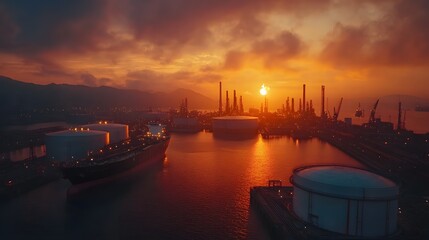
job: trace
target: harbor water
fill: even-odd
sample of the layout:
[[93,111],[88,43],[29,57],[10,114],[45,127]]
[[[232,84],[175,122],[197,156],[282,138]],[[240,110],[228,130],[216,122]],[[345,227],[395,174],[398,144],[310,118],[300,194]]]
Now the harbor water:
[[87,190],[78,191],[74,189],[70,195],[71,184],[67,180],[61,179],[10,200],[0,203],[0,239],[270,239],[263,224],[249,206],[249,191],[251,186],[266,185],[269,179],[281,179],[284,185],[289,185],[289,178],[296,167],[314,164],[338,164],[363,167],[344,153],[327,144],[316,139],[301,141],[286,137],[270,139],[257,138],[241,141],[231,141],[214,138],[211,133],[201,132],[196,134],[176,134],[172,136],[166,159],[158,165],[146,169],[135,176]]

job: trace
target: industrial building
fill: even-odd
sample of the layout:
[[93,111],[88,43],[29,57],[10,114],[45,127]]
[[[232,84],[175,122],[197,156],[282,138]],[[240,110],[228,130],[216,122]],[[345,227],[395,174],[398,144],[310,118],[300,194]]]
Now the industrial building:
[[174,117],[172,123],[172,127],[171,131],[176,132],[197,132],[201,130],[201,126],[198,120],[198,118],[190,117]]
[[394,234],[397,230],[398,197],[399,189],[395,183],[385,178],[365,170],[357,168],[340,166],[312,166],[299,168],[295,170],[291,179],[293,186],[293,211],[298,218],[312,225],[322,229],[350,236],[365,237],[384,237]]
[[46,154],[49,160],[63,161],[73,159],[78,159],[86,157],[90,151],[96,150],[101,148],[109,143],[109,133],[104,131],[90,130],[86,128],[76,128],[68,130],[54,132],[46,134]]
[[212,119],[213,133],[215,137],[234,138],[241,139],[248,138],[252,138],[256,136],[258,132],[258,117],[240,116],[224,116],[222,117],[216,117]]

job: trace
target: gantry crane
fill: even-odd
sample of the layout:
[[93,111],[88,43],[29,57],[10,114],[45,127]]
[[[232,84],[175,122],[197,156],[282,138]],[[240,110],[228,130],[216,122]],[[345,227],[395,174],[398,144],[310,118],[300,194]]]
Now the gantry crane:
[[342,106],[343,99],[342,97],[339,103],[338,108],[336,111],[334,107],[334,109],[333,120],[336,121],[337,121],[339,113],[340,113],[341,106]]
[[375,117],[376,109],[378,105],[379,101],[379,100],[378,98],[372,109],[371,110],[369,121],[368,123],[374,123],[375,121]]

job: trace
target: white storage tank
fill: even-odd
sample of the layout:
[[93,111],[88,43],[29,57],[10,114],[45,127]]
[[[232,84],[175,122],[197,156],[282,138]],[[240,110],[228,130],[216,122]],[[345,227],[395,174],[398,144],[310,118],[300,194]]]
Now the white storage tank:
[[109,133],[104,131],[100,131],[90,130],[82,128],[73,129],[50,133],[46,134],[45,145],[46,143],[46,154],[48,159],[61,161],[73,159],[78,159],[86,157],[90,151],[96,150],[108,144],[109,144]]
[[109,142],[112,143],[116,143],[125,140],[129,138],[129,129],[128,125],[122,124],[117,124],[104,122],[100,122],[96,124],[90,124],[82,126],[84,128],[90,128],[88,129],[93,130],[104,131],[109,132]]
[[300,219],[320,228],[331,231],[352,236],[365,237],[382,237],[390,235],[396,232],[397,228],[398,196],[399,190],[397,184],[385,178],[365,170],[351,167],[337,166],[313,166],[295,169],[291,181],[294,186],[293,199],[293,211]]
[[212,119],[213,132],[214,136],[230,138],[252,138],[256,136],[258,132],[258,117],[240,116],[224,116],[222,117],[216,117]]

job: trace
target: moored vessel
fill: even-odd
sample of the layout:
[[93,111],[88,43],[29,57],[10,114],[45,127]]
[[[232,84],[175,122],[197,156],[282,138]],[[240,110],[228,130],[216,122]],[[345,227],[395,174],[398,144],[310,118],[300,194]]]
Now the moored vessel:
[[91,152],[86,158],[75,160],[64,161],[61,165],[61,169],[63,173],[63,177],[67,179],[74,185],[95,181],[116,176],[134,168],[140,165],[148,165],[163,160],[170,141],[170,137],[166,135],[156,135],[146,134],[141,136],[137,136],[114,144],[110,144],[96,151]]

